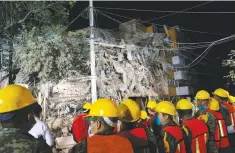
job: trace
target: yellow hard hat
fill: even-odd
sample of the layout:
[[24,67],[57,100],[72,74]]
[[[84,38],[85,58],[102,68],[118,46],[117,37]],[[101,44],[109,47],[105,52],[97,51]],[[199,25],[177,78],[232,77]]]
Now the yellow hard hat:
[[235,103],[235,97],[233,96],[229,96],[229,102],[231,103]]
[[30,91],[26,88],[22,86],[18,85],[9,85],[0,90],[0,113],[5,113],[15,111],[26,107],[35,103],[36,103],[36,99],[35,99]]
[[160,101],[162,102],[158,103],[156,108],[155,109],[156,112],[164,113],[170,115],[175,116],[176,115],[176,111],[175,107],[171,102],[167,101]]
[[229,92],[221,88],[216,89],[213,93],[213,94],[223,98],[228,98],[229,96]]
[[196,100],[205,100],[210,98],[210,94],[205,90],[202,90],[198,91],[195,97]]
[[185,110],[192,109],[193,108],[193,104],[187,99],[183,99],[179,100],[176,106],[176,109],[181,110]]
[[125,99],[127,100],[122,101],[118,108],[119,110],[120,116],[120,120],[126,122],[134,122],[140,119],[141,115],[140,107],[139,106],[135,101],[130,99]]
[[102,99],[98,99],[95,103],[92,104],[89,114],[88,113],[87,117],[119,117],[119,113],[118,110],[116,103],[109,99],[103,98]]
[[143,110],[141,110],[141,116],[140,117],[142,120],[146,120],[148,117],[147,112]]
[[156,108],[157,104],[155,101],[149,101],[147,104],[147,108],[152,109]]
[[218,111],[220,108],[219,103],[215,98],[211,98],[210,102],[208,106],[209,109],[214,111]]
[[87,102],[83,105],[83,109],[85,109],[90,110],[92,105],[91,103]]

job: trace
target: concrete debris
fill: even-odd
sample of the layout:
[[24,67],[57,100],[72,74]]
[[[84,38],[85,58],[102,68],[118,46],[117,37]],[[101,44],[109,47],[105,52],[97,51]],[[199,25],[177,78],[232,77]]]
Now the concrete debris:
[[63,136],[67,136],[67,135],[69,132],[69,130],[67,126],[61,129],[61,130],[63,134]]
[[[127,32],[125,33],[99,29],[95,29],[96,53],[96,62],[97,84],[98,97],[107,97],[112,99],[119,103],[123,98],[127,98],[130,93],[136,93],[158,95],[162,96],[168,94],[168,82],[166,73],[168,65],[160,50],[164,43],[165,34],[158,33],[145,33],[137,31],[131,34]],[[83,103],[91,100],[90,93],[91,88],[89,76],[78,74],[77,75],[63,80],[56,84],[52,82],[41,84],[38,89],[44,98],[45,96],[47,101],[46,112],[46,120],[56,137],[60,137],[71,136],[71,131],[70,131],[74,117],[81,112]],[[19,74],[17,79],[19,83],[25,83],[24,79],[29,80],[24,74]],[[84,30],[89,34],[89,28]]]
[[60,137],[56,138],[55,143],[56,141],[56,148],[59,149],[63,149],[62,152],[60,152],[61,153],[63,152],[64,153],[69,153],[69,151],[76,143],[73,139],[73,137],[72,136],[68,136],[66,137]]
[[48,124],[51,129],[56,130],[60,129],[62,127],[63,123],[63,119],[62,118],[58,118],[54,119],[53,118],[49,118],[47,121]]

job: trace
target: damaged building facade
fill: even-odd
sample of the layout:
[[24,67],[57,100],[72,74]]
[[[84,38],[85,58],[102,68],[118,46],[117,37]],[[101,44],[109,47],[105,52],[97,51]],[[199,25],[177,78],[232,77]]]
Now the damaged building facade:
[[[184,70],[175,68],[176,67],[183,67],[185,64],[185,60],[179,49],[178,41],[180,32],[177,27],[171,28],[156,29],[154,26],[146,27],[142,25],[135,20],[121,24],[118,31],[99,29],[95,29],[96,72],[97,76],[98,97],[107,97],[113,99],[117,102],[120,102],[123,98],[127,98],[137,94],[148,95],[154,95],[152,99],[163,99],[177,101],[176,96],[189,96],[191,93],[191,89],[190,84],[185,83],[188,77]],[[71,125],[73,116],[77,114],[81,108],[83,102],[91,100],[90,89],[90,77],[81,75],[67,80],[63,80],[59,83],[55,85],[51,83],[46,84],[41,87],[41,91],[43,96],[50,92],[48,100],[46,102],[47,112],[46,119],[53,129],[53,123],[61,122],[58,127],[57,123],[54,128],[65,127],[66,129],[61,130],[61,136],[66,136],[69,128],[64,125]],[[85,31],[89,37],[89,29],[83,29],[84,33]],[[61,116],[65,120],[60,120]],[[58,121],[55,122],[55,117]]]
[[[152,99],[162,99],[175,101],[177,96],[187,96],[193,94],[189,83],[187,83],[188,76],[184,70],[175,67],[185,67],[185,61],[184,57],[179,49],[179,44],[176,42],[182,42],[180,30],[176,27],[165,27],[161,29],[155,26],[151,26],[147,27],[143,25],[136,20],[132,20],[128,22],[120,24],[118,31],[112,30],[94,29],[95,37],[96,66],[97,82],[97,92],[98,97],[107,97],[119,102],[123,99],[137,94],[146,95],[152,95]],[[80,111],[84,102],[91,100],[91,85],[89,76],[79,75],[62,80],[58,83],[49,82],[41,85],[38,88],[40,92],[38,94],[39,101],[44,109],[44,118],[55,133],[56,133],[55,137],[66,136],[70,135],[70,130],[74,116]],[[25,84],[21,78],[27,78],[27,75],[20,72],[16,76],[15,83],[21,84]],[[81,30],[87,34],[87,41],[89,38],[89,28]],[[30,87],[34,85],[30,83]]]
[[[184,83],[180,81],[187,79],[185,71],[179,71],[174,67],[183,67],[185,63],[184,57],[180,56],[181,54],[178,48],[177,40],[180,33],[177,28],[168,28],[157,30],[152,26],[146,27],[135,20],[132,20],[128,22],[121,24],[118,31],[98,29],[95,29],[95,40],[96,62],[97,83],[98,91],[98,97],[108,97],[118,101],[124,98],[128,98],[129,93],[141,93],[158,95],[159,98],[170,99],[175,96],[184,96],[192,94],[189,86],[184,86]],[[58,84],[55,85],[51,84],[46,86],[50,88],[51,95],[56,95],[59,97],[72,97],[66,95],[79,95],[81,101],[90,100],[90,87],[89,76],[81,76],[77,76],[68,80],[63,80]],[[88,35],[89,33],[89,29],[83,29]],[[82,88],[78,88],[79,85]]]

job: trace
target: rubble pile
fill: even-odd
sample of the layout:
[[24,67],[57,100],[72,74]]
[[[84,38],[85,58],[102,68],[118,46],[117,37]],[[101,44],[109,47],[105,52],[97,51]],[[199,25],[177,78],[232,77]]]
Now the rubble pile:
[[[111,32],[99,30],[96,33],[96,64],[98,97],[108,97],[114,99],[118,104],[123,98],[127,98],[128,94],[133,93],[140,93],[164,95],[168,95],[168,88],[166,72],[166,63],[165,59],[159,50],[162,48],[164,35],[162,34],[148,34],[142,35],[142,38],[138,37],[139,44],[125,44],[125,40],[116,41],[115,37],[119,38],[121,34],[113,36]],[[86,101],[91,101],[90,92],[90,85],[89,76],[77,75],[62,81],[57,84],[48,83],[41,86],[41,91],[45,97],[48,93],[47,110],[47,122],[54,131],[57,131],[56,136],[66,136],[70,135],[69,130],[70,129],[73,117],[82,109],[82,104]]]
[[[138,32],[130,34],[131,33],[116,32],[108,30],[96,29],[95,32],[95,37],[96,47],[95,45],[96,57],[97,89],[98,97],[107,97],[112,99],[119,103],[123,98],[127,98],[129,93],[158,94],[159,96],[168,94],[167,66],[163,52],[161,51],[164,45],[164,41],[165,35],[161,33],[148,33]],[[90,77],[78,74],[77,75],[60,81],[59,83],[48,82],[39,86],[38,89],[46,101],[40,102],[44,108],[46,108],[44,115],[47,123],[54,133],[56,137],[67,136],[71,135],[71,127],[74,116],[75,116],[81,112],[83,103],[91,100],[90,94],[91,88]],[[20,74],[16,76],[20,83],[28,76],[18,73]],[[124,39],[129,37],[125,37],[122,35],[131,35],[132,42]],[[86,29],[87,37],[89,36],[89,29]]]
[[97,57],[100,60],[97,60],[97,75],[99,76],[97,80],[97,85],[99,88],[99,95],[102,97],[110,97],[118,101],[126,97],[130,93],[157,93],[163,95],[167,95],[167,81],[166,77],[164,73],[165,66],[163,66],[165,61],[159,54],[159,50],[149,49],[146,45],[145,47],[141,47],[134,45],[125,45],[125,49],[102,47],[97,47],[99,51]]

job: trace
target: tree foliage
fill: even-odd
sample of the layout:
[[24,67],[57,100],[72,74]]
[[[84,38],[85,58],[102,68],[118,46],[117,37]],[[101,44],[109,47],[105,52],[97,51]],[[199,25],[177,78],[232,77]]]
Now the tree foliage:
[[229,59],[223,61],[223,66],[229,67],[230,69],[229,74],[225,77],[229,78],[234,81],[235,79],[235,50],[231,50],[230,54],[228,55],[229,57]]
[[84,33],[80,31],[74,32],[64,32],[62,26],[53,26],[47,27],[35,28],[29,31],[25,30],[14,40],[15,58],[16,60],[15,65],[20,66],[21,70],[27,74],[33,73],[37,73],[39,78],[41,82],[50,81],[57,81],[75,74],[76,72],[85,73],[89,72],[87,68],[88,68],[87,60],[89,57],[89,49],[88,42],[84,40]]
[[67,20],[69,6],[73,4],[74,3],[70,2],[37,1],[1,1],[0,4],[0,8],[1,12],[0,17],[0,35],[10,38],[12,38],[12,36],[16,34],[23,28],[31,29],[32,27],[36,26],[38,27],[42,25],[61,24],[66,22]]

